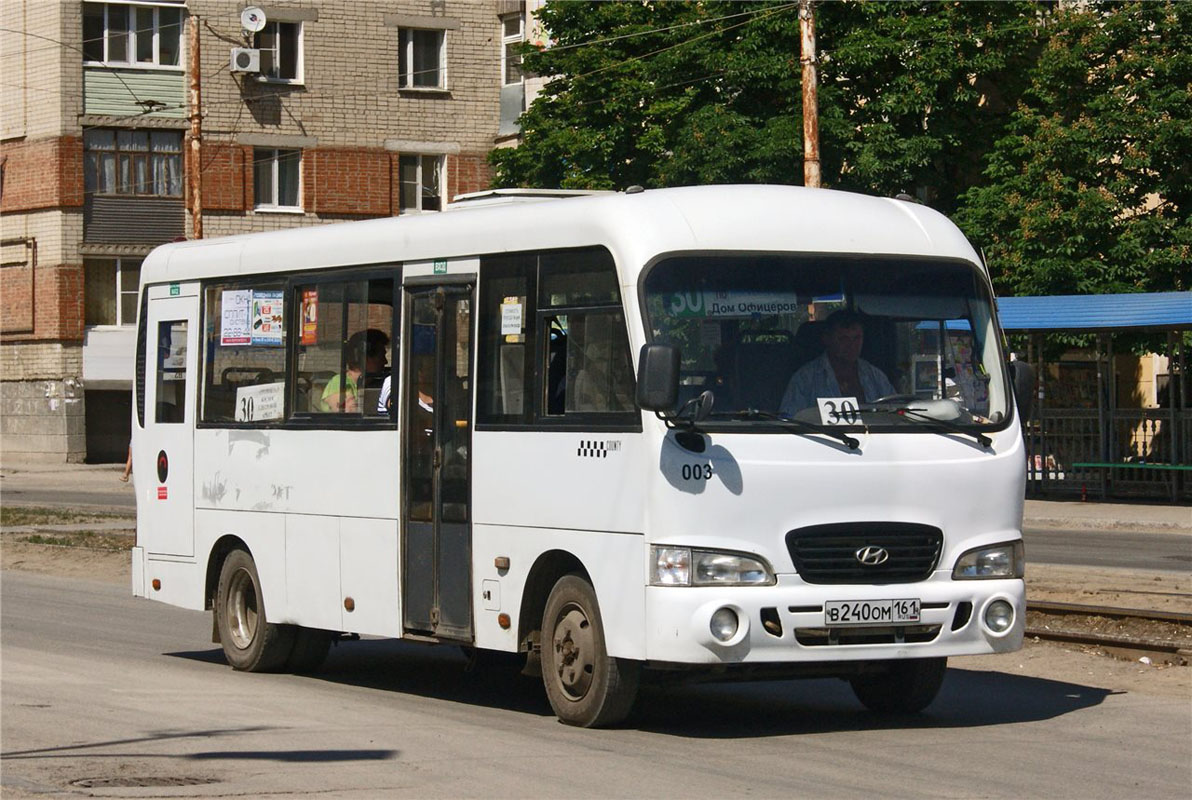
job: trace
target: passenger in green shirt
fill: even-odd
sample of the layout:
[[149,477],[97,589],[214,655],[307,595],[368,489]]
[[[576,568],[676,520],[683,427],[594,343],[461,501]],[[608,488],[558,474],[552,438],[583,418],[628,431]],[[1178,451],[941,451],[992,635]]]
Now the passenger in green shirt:
[[354,413],[359,411],[359,382],[364,372],[375,377],[384,371],[387,361],[386,351],[390,338],[382,331],[375,328],[353,334],[344,347],[345,374],[335,374],[325,386],[321,396],[320,410],[328,412],[341,412]]

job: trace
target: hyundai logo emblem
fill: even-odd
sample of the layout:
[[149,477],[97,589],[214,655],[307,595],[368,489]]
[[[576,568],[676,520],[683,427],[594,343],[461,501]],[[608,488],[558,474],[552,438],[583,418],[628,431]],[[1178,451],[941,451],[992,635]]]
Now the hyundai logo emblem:
[[854,555],[859,562],[867,566],[878,566],[889,560],[889,552],[884,548],[877,546],[866,546],[856,551]]

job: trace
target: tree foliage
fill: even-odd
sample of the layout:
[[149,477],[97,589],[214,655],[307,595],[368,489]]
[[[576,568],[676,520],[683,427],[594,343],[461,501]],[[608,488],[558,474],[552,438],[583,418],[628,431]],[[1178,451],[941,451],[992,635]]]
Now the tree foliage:
[[[736,182],[802,183],[802,98],[798,11],[795,3],[706,2],[702,3],[595,3],[551,2],[540,13],[554,44],[543,51],[527,50],[526,68],[552,80],[522,119],[524,141],[518,148],[494,151],[498,184],[592,189]],[[825,185],[889,194],[912,190],[949,212],[959,191],[967,187],[1026,83],[1022,67],[1039,47],[1033,34],[1039,4],[852,2],[817,5],[822,173]]]
[[[863,2],[848,0],[816,4],[821,162],[824,186],[884,195],[905,191],[958,220],[974,242],[985,245],[999,289],[1017,294],[1188,289],[1192,235],[1188,212],[1192,187],[1192,2],[1079,3]],[[803,176],[798,4],[789,2],[551,2],[539,13],[553,44],[541,51],[526,47],[525,67],[550,80],[522,119],[523,143],[492,152],[497,185],[609,189],[731,182],[800,184]]]
[[983,182],[968,190],[958,220],[974,240],[984,242],[998,288],[1013,294],[1068,294],[1192,289],[1192,14],[1192,4],[1140,2],[1109,6],[1083,5],[1059,9],[1054,16],[1048,43],[1033,69],[1031,84],[989,158]]

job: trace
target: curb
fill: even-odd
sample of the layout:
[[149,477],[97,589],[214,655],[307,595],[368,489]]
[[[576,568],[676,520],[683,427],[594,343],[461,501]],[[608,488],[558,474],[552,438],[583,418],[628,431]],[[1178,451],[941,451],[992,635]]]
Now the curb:
[[1023,527],[1058,528],[1068,530],[1117,530],[1147,533],[1161,533],[1192,536],[1192,529],[1180,523],[1149,520],[1135,520],[1129,521],[1113,518],[1027,517],[1023,519]]

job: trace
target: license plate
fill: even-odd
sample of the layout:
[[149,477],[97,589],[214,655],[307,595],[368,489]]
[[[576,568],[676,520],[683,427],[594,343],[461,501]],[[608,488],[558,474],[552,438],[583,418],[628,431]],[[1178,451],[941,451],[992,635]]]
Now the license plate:
[[824,623],[829,626],[856,625],[881,625],[915,623],[920,622],[920,599],[893,599],[891,600],[845,601],[827,601],[824,605]]

